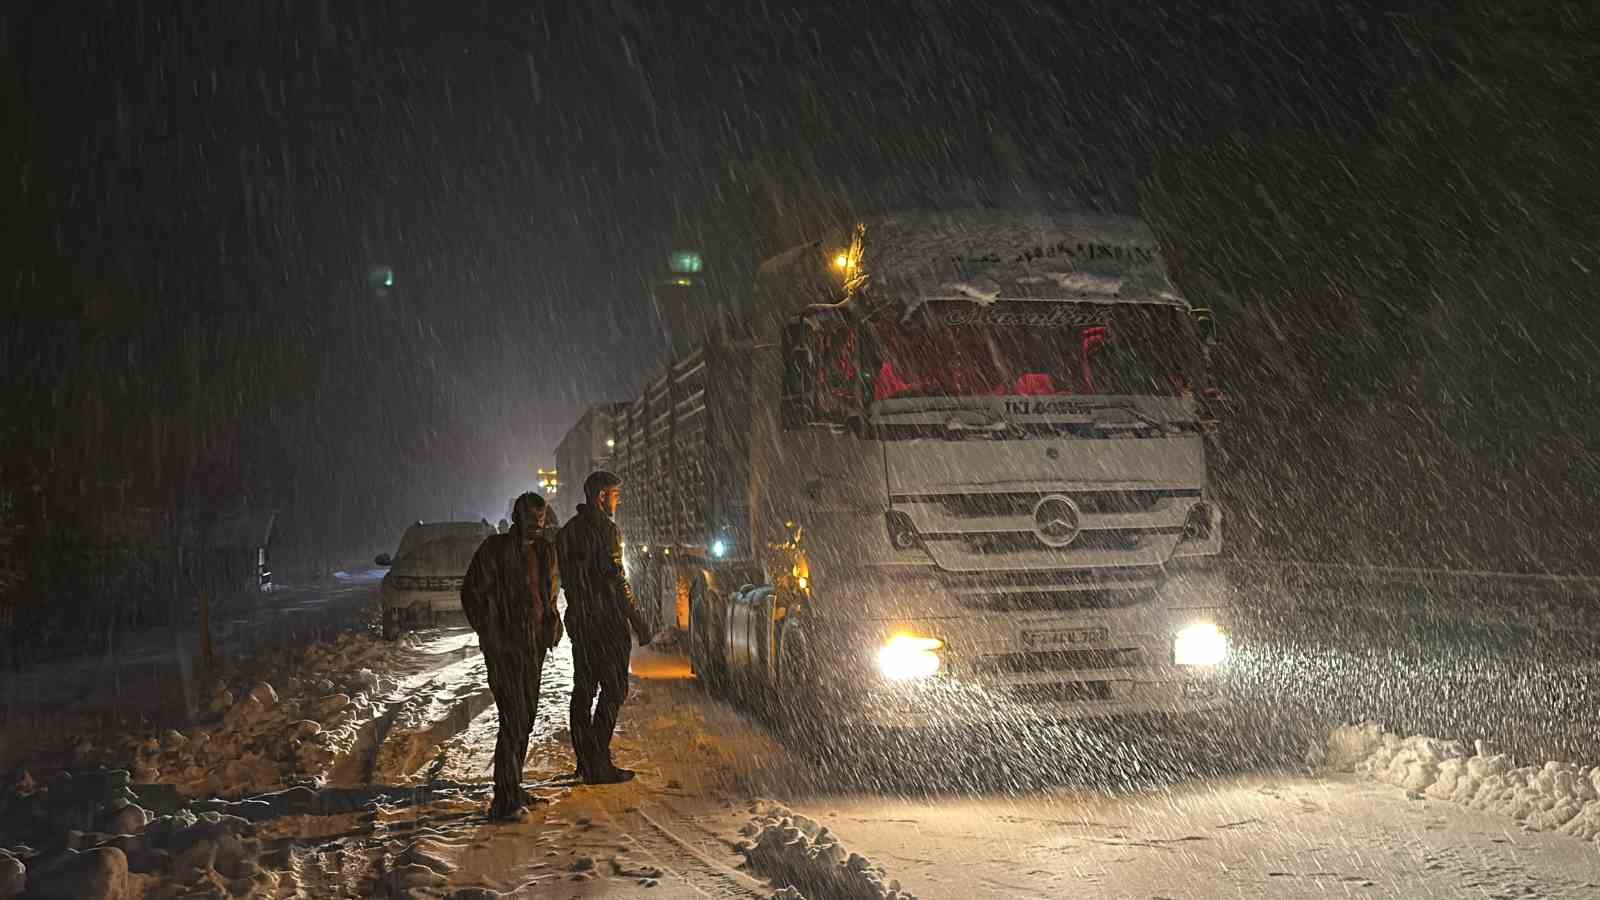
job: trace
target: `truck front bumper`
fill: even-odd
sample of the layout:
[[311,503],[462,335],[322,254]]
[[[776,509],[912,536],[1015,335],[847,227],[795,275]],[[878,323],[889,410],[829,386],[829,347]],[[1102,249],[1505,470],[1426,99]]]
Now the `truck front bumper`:
[[1228,706],[1221,672],[1178,680],[1159,680],[1159,673],[1128,673],[1118,680],[1052,683],[1045,685],[963,683],[954,678],[936,679],[912,685],[890,685],[859,694],[857,702],[844,709],[843,724],[865,727],[899,729],[963,728],[1081,722],[1125,718],[1187,718],[1220,710]]
[[[858,726],[894,728],[967,727],[1148,717],[1196,717],[1228,706],[1229,590],[1210,572],[1192,569],[1171,576],[1155,591],[1132,592],[1071,608],[976,609],[952,603],[948,595],[916,597],[917,589],[905,578],[895,587],[896,605],[902,611],[923,610],[934,614],[906,614],[845,626],[817,637],[833,664],[823,676],[835,718]],[[895,678],[878,662],[878,655],[897,635],[938,642],[936,672],[924,677]],[[1194,663],[1194,645],[1178,639],[1196,631],[1213,636],[1210,648],[1216,656]]]
[[440,591],[420,590],[400,590],[384,587],[380,589],[380,603],[383,609],[409,610],[416,614],[427,612],[460,612],[462,608],[459,590]]

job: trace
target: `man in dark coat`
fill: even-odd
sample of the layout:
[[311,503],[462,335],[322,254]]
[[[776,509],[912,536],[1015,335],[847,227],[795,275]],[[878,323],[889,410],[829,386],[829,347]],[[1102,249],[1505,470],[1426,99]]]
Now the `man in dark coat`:
[[608,471],[595,471],[584,482],[585,503],[579,505],[573,518],[562,528],[556,543],[567,597],[566,629],[572,641],[574,683],[570,714],[570,730],[580,777],[588,784],[616,783],[632,779],[634,772],[614,766],[609,750],[620,710],[627,695],[631,649],[630,626],[642,647],[652,640],[649,621],[637,603],[622,566],[622,535],[612,518],[621,500],[621,479]]
[[542,666],[547,651],[558,643],[563,629],[556,603],[559,580],[554,541],[553,513],[538,493],[521,494],[513,504],[511,527],[507,533],[488,536],[473,557],[461,589],[463,608],[479,639],[499,717],[499,731],[494,759],[494,797],[490,807],[490,818],[503,821],[517,820],[534,800],[520,785],[538,702]]

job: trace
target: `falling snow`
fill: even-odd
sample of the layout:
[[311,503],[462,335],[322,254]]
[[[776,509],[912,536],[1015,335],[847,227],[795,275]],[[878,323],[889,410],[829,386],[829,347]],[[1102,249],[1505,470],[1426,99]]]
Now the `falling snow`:
[[[1600,266],[1595,4],[1025,2],[685,4],[239,0],[230,4],[32,3],[1,13],[0,371],[0,897],[718,897],[793,900],[1055,897],[1593,897],[1600,825],[1599,384],[1593,283]],[[454,563],[390,566],[417,522],[486,534],[523,490],[543,490],[568,515],[597,467],[624,475],[624,562],[656,637],[636,653],[615,752],[636,780],[592,787],[574,777],[566,704],[578,671],[567,642],[548,657],[524,782],[538,803],[511,825],[484,820],[499,719],[476,637],[457,619]],[[402,588],[429,594],[425,616],[383,618]]]

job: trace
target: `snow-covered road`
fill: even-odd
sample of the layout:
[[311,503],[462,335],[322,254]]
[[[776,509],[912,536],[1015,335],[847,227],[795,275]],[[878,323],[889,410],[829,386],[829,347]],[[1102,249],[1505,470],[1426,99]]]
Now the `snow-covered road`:
[[[636,654],[636,670],[644,673],[624,718],[618,755],[642,774],[630,785],[593,789],[569,783],[570,755],[558,731],[535,749],[527,774],[554,803],[523,825],[495,829],[474,817],[435,827],[429,848],[439,880],[424,876],[405,894],[436,897],[467,886],[542,896],[766,897],[786,881],[798,881],[810,900],[865,897],[848,885],[806,881],[792,869],[746,865],[737,844],[752,837],[751,816],[778,805],[829,830],[813,847],[833,839],[883,872],[878,880],[925,898],[1232,898],[1421,897],[1576,898],[1600,895],[1600,846],[1564,836],[1524,833],[1505,818],[1430,799],[1409,799],[1404,790],[1345,775],[1269,771],[1185,780],[1158,779],[1131,787],[1091,779],[1026,790],[971,791],[972,781],[903,798],[838,786],[845,780],[828,763],[783,749],[769,731],[698,688],[675,658]],[[444,750],[453,778],[485,780],[495,716],[490,708]],[[448,804],[418,810],[424,819],[465,808]],[[998,771],[982,776],[997,786],[1008,779]],[[545,700],[553,713],[561,695]]]
[[[923,770],[896,764],[864,745],[843,756],[786,747],[770,728],[701,689],[681,657],[652,650],[634,654],[635,688],[620,725],[618,760],[640,772],[631,784],[593,788],[574,783],[564,724],[572,661],[565,644],[551,656],[525,778],[545,803],[518,826],[492,825],[483,819],[497,721],[472,633],[461,627],[429,630],[392,645],[375,638],[368,612],[348,617],[338,641],[269,652],[232,678],[233,711],[198,728],[123,744],[124,764],[201,802],[212,793],[235,799],[299,783],[298,791],[208,807],[248,818],[264,853],[250,895],[266,897],[769,897],[789,885],[811,900],[873,900],[889,896],[976,898],[1050,897],[1157,898],[1431,897],[1568,898],[1600,896],[1600,845],[1568,834],[1527,832],[1514,819],[1352,775],[1314,773],[1296,764],[1309,737],[1321,741],[1330,712],[1386,717],[1403,729],[1433,721],[1547,736],[1575,733],[1560,704],[1538,698],[1539,685],[1570,683],[1561,698],[1582,697],[1593,663],[1574,642],[1557,643],[1541,628],[1508,640],[1504,619],[1486,610],[1483,627],[1440,623],[1409,610],[1299,605],[1285,627],[1263,630],[1241,660],[1244,693],[1234,716],[1201,744],[1180,735],[1080,733],[1032,736],[1024,751]],[[321,619],[354,608],[350,586],[340,585],[326,599],[296,598]],[[158,895],[176,874],[135,869],[133,897]],[[294,611],[272,609],[266,621],[294,620]]]
[[922,898],[1191,898],[1422,898],[1426,897],[1577,898],[1600,894],[1600,854],[1593,845],[1546,835],[1521,834],[1504,819],[1431,801],[1410,801],[1401,790],[1354,779],[1261,775],[1237,779],[1199,780],[1166,789],[1108,795],[1070,788],[1015,797],[898,802],[876,797],[824,797],[798,804],[815,810],[852,849],[882,863]]
[[[1348,776],[1269,771],[1121,787],[1094,780],[1025,791],[935,791],[912,798],[891,799],[878,792],[835,792],[827,769],[766,746],[770,738],[685,682],[654,683],[651,717],[640,723],[653,735],[676,718],[687,725],[685,746],[733,746],[773,756],[764,762],[734,753],[706,755],[708,780],[774,798],[825,826],[849,848],[887,869],[888,875],[922,898],[1102,897],[1106,898],[1475,897],[1600,897],[1600,845],[1561,836],[1523,833],[1511,820],[1438,801],[1409,799],[1405,790]],[[703,830],[724,832],[749,815],[744,807],[719,811],[703,798],[697,802],[673,801]],[[696,755],[672,751],[672,757],[692,763]],[[1006,782],[1004,771],[987,775],[992,782]],[[714,801],[718,789],[708,784],[704,791]]]

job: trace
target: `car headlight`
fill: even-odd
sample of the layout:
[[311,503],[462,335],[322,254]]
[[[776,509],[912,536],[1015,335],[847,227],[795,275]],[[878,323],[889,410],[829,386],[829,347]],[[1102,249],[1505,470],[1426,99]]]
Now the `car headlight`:
[[939,639],[900,634],[890,638],[878,651],[877,662],[880,673],[889,679],[898,681],[920,679],[932,676],[940,669],[941,661],[937,652],[944,645]]
[[1227,657],[1227,639],[1214,623],[1195,623],[1185,627],[1178,632],[1173,643],[1173,657],[1175,665],[1186,666],[1210,666],[1222,663]]

